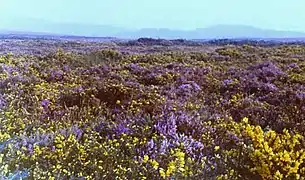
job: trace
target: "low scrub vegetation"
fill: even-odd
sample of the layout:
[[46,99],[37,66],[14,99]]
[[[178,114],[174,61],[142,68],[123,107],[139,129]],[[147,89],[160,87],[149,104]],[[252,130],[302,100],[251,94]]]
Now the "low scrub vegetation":
[[102,50],[86,55],[60,51],[43,56],[35,56],[6,54],[0,57],[0,174],[1,178],[48,179],[131,179],[303,179],[305,175],[305,136],[304,132],[305,114],[305,47],[297,45],[266,47],[243,45],[245,46],[224,46],[212,52],[196,52],[172,51],[141,54],[120,52],[115,50]]

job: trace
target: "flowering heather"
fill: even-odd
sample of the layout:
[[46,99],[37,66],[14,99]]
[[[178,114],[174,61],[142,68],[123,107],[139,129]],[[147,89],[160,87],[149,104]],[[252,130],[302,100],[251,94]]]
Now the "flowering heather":
[[41,56],[16,56],[9,54],[0,57],[0,179],[191,179],[305,179],[305,64],[303,60],[305,56],[305,49],[297,45],[266,47],[244,45],[214,48],[213,52],[170,51],[170,45],[166,51],[157,51],[151,47],[141,47],[139,51],[144,52],[155,51],[151,53],[124,53],[120,51],[106,49],[87,54],[68,53],[62,50]]

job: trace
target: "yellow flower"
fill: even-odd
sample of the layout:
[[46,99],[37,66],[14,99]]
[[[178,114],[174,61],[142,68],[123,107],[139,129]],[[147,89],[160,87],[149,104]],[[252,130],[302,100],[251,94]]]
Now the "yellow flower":
[[215,146],[214,149],[216,151],[217,151],[221,148],[219,146]]
[[245,117],[242,119],[242,122],[246,123],[247,125],[248,123],[248,119],[249,118]]
[[284,154],[281,159],[284,161],[289,162],[291,160],[290,157],[289,153],[288,153],[285,149]]
[[62,144],[56,144],[55,147],[59,149],[63,148]]
[[296,178],[297,180],[300,179],[300,175],[298,174],[296,174]]
[[175,156],[179,158],[183,158],[184,160],[185,154],[185,153],[180,151],[179,149],[179,151],[175,153]]
[[162,178],[165,178],[166,176],[165,172],[163,171],[165,170],[161,168],[159,171],[159,173]]
[[168,176],[170,176],[176,169],[175,162],[174,161],[170,161],[170,162],[167,169],[166,174]]
[[63,172],[66,174],[68,174],[68,171],[65,169],[63,169]]
[[279,180],[283,179],[283,175],[278,171],[280,170],[277,170],[274,176],[274,178]]
[[295,166],[290,168],[289,173],[289,174],[292,173],[297,173],[298,172],[300,163],[299,162],[295,162]]
[[157,161],[153,160],[151,160],[151,164],[155,170],[157,170],[159,166],[159,163]]
[[122,101],[118,100],[117,99],[116,104],[120,104],[121,102]]
[[149,156],[148,155],[144,155],[143,162],[145,163],[149,160]]

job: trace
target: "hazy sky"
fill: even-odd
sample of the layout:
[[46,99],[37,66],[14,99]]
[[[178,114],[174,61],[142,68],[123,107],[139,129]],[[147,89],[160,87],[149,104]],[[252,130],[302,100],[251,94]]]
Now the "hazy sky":
[[9,20],[16,17],[39,18],[47,20],[69,22],[115,25],[131,28],[148,28],[152,27],[157,28],[190,29],[205,27],[220,24],[227,24],[250,25],[263,28],[283,30],[294,30],[305,31],[305,0],[237,0],[107,0],[12,0],[0,0],[0,20]]

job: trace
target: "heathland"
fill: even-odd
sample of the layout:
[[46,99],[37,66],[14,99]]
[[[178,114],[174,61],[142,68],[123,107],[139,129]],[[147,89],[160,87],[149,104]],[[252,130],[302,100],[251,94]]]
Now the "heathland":
[[148,39],[144,38],[132,41],[96,41],[85,39],[74,41],[65,39],[55,40],[11,37],[1,39],[0,78],[0,177],[13,179],[19,177],[26,179],[304,179],[305,175],[305,47],[303,43],[286,43],[259,41],[237,41],[225,40],[202,42],[197,41]]

